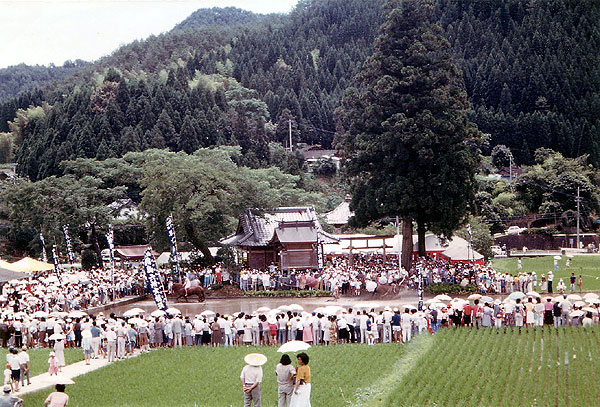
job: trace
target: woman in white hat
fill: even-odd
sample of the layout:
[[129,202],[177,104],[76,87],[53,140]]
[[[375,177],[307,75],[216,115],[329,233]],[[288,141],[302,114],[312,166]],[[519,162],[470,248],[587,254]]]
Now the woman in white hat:
[[244,407],[251,407],[253,402],[254,407],[261,407],[261,393],[260,384],[262,381],[263,375],[262,366],[267,360],[266,356],[258,353],[252,353],[245,356],[244,360],[247,364],[242,370],[240,377],[244,394]]

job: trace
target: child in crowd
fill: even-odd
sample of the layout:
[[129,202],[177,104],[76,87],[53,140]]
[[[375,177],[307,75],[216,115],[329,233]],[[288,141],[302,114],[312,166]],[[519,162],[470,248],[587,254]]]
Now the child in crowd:
[[10,385],[12,390],[11,370],[10,365],[11,364],[7,364],[5,369],[4,372],[4,385]]
[[55,375],[57,375],[58,371],[58,362],[55,356],[55,352],[50,352],[49,359],[48,358],[49,367],[48,372],[50,376]]

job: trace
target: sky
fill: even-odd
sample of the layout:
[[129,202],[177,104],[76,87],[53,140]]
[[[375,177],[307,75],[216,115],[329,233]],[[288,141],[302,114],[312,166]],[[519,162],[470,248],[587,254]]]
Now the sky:
[[156,35],[169,30],[199,8],[222,7],[232,6],[260,13],[287,13],[294,7],[298,0],[174,0],[170,1],[148,0],[22,0],[15,1],[0,0],[0,14],[3,18],[0,24],[0,68],[23,63],[30,65],[47,65],[51,63],[61,65],[67,60],[79,59],[92,61],[109,54],[120,46],[138,39],[143,39],[152,34]]

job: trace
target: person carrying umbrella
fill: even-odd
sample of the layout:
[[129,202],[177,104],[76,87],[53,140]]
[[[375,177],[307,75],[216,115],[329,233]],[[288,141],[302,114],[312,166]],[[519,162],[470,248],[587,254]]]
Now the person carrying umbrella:
[[247,365],[242,370],[240,377],[242,384],[244,395],[244,407],[251,407],[252,403],[254,407],[261,407],[261,393],[260,384],[262,381],[263,376],[262,365],[266,363],[267,359],[264,355],[257,353],[252,353],[247,355],[244,359]]

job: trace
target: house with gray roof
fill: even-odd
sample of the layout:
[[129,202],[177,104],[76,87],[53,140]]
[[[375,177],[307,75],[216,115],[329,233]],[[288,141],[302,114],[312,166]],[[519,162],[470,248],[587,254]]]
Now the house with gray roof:
[[339,241],[335,237],[324,232],[321,227],[315,209],[311,207],[282,207],[271,211],[263,212],[253,209],[248,209],[240,216],[236,233],[221,240],[221,244],[235,246],[243,250],[246,254],[248,267],[256,269],[262,269],[274,264],[282,270],[297,269],[318,269],[322,263],[318,258],[323,255],[322,245]]

